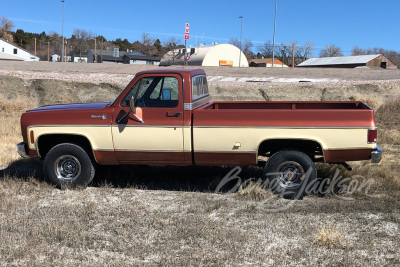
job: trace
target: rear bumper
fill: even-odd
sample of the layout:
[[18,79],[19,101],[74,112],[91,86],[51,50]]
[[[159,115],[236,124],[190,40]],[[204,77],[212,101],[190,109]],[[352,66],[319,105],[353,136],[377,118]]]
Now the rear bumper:
[[378,145],[376,149],[377,150],[372,151],[371,156],[371,162],[374,163],[379,163],[381,161],[382,157],[382,150]]
[[17,144],[17,151],[22,158],[27,158],[28,156],[25,149],[25,143],[21,142],[22,143]]

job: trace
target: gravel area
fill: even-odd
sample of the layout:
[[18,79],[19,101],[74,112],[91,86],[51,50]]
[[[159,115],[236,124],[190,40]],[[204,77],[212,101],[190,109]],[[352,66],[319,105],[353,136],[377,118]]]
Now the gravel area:
[[[372,83],[400,83],[400,70],[368,69],[350,69],[302,68],[236,68],[214,67],[202,67],[206,72],[210,79],[227,84],[244,83],[248,84],[252,83],[256,84],[273,83],[284,84],[314,83],[316,82],[324,84],[339,83],[353,83],[357,84]],[[22,62],[0,61],[0,75],[14,76],[26,79],[57,79],[71,81],[98,83],[109,83],[126,84],[136,73],[140,71],[162,67],[143,65],[107,64],[69,63],[35,62]],[[190,66],[186,68],[199,68]]]

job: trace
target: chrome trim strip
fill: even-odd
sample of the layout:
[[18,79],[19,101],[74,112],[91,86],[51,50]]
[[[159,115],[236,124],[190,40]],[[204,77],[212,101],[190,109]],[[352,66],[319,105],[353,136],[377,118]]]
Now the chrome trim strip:
[[229,125],[225,125],[221,126],[217,125],[213,126],[207,125],[202,126],[194,125],[193,128],[267,128],[288,129],[362,129],[371,130],[379,129],[376,127],[368,127],[340,126],[249,126]]
[[202,150],[195,150],[194,148],[194,152],[195,154],[198,153],[212,153],[219,154],[223,153],[236,154],[246,153],[246,154],[250,153],[248,154],[256,154],[256,152],[254,151],[243,151],[239,149],[238,149],[231,151],[218,151]]
[[188,151],[180,150],[147,150],[149,149],[144,150],[140,150],[122,149],[115,149],[115,152],[125,152],[142,153],[150,152],[153,153],[153,152],[160,153],[171,153],[169,152],[177,153],[181,153],[186,152]]
[[28,126],[28,130],[29,128],[38,127],[89,127],[87,126],[94,127],[111,127],[111,125],[109,124],[103,124],[105,125],[99,124],[44,124],[42,125],[32,125]]
[[352,147],[350,148],[334,148],[324,149],[324,151],[330,151],[345,150],[373,150],[373,148],[369,147]]
[[179,128],[179,129],[183,128],[183,125],[142,125],[144,124],[136,125],[128,125],[122,124],[120,125],[113,125],[110,127],[116,128],[121,127],[125,127],[132,128],[137,127],[142,128],[140,127],[155,128]]

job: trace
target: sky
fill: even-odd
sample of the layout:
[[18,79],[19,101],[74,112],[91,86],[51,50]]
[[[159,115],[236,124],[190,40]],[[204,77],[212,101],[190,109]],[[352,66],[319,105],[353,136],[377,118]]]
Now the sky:
[[[108,40],[127,39],[131,42],[140,40],[143,32],[162,41],[174,36],[184,44],[185,23],[190,23],[190,38],[186,45],[194,46],[200,43],[210,44],[215,43],[228,43],[231,38],[240,39],[241,25],[241,15],[243,25],[242,38],[253,42],[255,52],[267,41],[272,41],[273,37],[275,6],[275,0],[256,0],[238,1],[234,0],[170,1],[161,0],[133,1],[121,0],[117,1],[65,0],[64,32],[66,37],[70,38],[74,29],[83,29],[103,36]],[[400,0],[278,0],[276,38],[276,44],[296,41],[301,45],[310,40],[315,46],[314,56],[327,45],[333,44],[342,48],[345,55],[350,55],[352,47],[368,48],[379,47],[400,51]],[[16,1],[0,0],[0,17],[4,16],[13,21],[16,26],[14,30],[22,29],[26,32],[40,33],[44,31],[48,33],[52,31],[62,34],[63,3],[59,0],[20,0]]]

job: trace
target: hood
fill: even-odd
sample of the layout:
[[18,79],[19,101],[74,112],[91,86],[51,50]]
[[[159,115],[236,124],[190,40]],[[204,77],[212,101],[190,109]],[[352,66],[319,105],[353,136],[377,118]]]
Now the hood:
[[27,111],[28,112],[38,112],[49,111],[74,110],[97,110],[106,108],[110,103],[83,103],[79,104],[70,104],[50,105],[44,106]]

